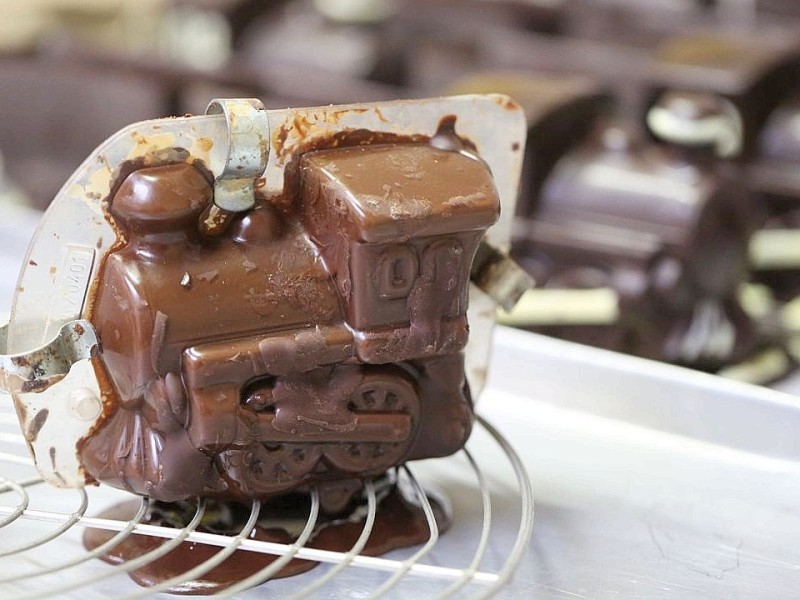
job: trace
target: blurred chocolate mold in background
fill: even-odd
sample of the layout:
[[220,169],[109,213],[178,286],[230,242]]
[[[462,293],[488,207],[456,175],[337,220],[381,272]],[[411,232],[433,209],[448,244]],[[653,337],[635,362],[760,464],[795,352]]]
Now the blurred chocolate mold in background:
[[759,211],[756,217],[761,228],[754,238],[751,253],[757,280],[768,283],[780,299],[786,300],[800,293],[800,194],[797,173],[800,168],[798,147],[800,139],[795,122],[798,117],[797,97],[800,90],[800,35],[752,35],[727,36],[708,34],[676,40],[663,45],[656,54],[657,62],[645,106],[649,128],[656,139],[682,138],[688,141],[698,130],[689,123],[692,114],[703,110],[703,106],[715,102],[729,103],[727,123],[721,122],[714,126],[739,130],[728,137],[739,137],[739,146],[725,149],[706,148],[736,163]]
[[648,49],[657,39],[702,26],[712,26],[724,20],[724,10],[714,5],[714,0],[671,0],[667,2],[660,0],[566,0],[562,3],[564,15],[564,35],[573,38],[602,41],[620,41],[632,48]]
[[[235,54],[244,30],[260,17],[259,24],[269,23],[287,2],[262,3],[245,0],[163,0],[141,3],[129,0],[106,3],[67,2],[53,3],[44,1],[17,6],[10,3],[0,7],[4,23],[19,22],[20,28],[0,29],[0,45],[5,51],[0,61],[0,108],[5,116],[0,126],[0,150],[6,154],[7,170],[36,208],[45,209],[65,179],[94,147],[125,124],[153,117],[201,112],[212,97],[258,96],[270,107],[363,101],[409,96],[399,88],[355,79],[308,73],[299,78],[294,68],[259,77],[259,69],[251,69],[243,53]],[[254,66],[264,61],[252,60]]]
[[770,115],[758,140],[757,158],[750,167],[750,178],[752,186],[765,200],[770,212],[764,225],[764,230],[758,234],[752,249],[753,259],[759,266],[758,279],[771,287],[780,299],[789,299],[800,293],[800,239],[797,234],[800,229],[800,93],[793,98],[783,103]]
[[55,64],[34,58],[0,58],[0,108],[4,117],[0,120],[0,148],[5,156],[8,175],[17,183],[35,207],[44,210],[68,177],[93,148],[125,123],[165,114],[162,91],[156,81],[131,75],[111,74],[76,65]]
[[0,110],[4,116],[0,124],[0,148],[5,154],[9,174],[27,194],[33,206],[42,209],[48,205],[62,184],[92,149],[122,126],[135,121],[174,114],[169,80],[116,65],[101,67],[94,60],[99,55],[138,57],[142,60],[158,60],[158,53],[166,50],[163,38],[170,36],[168,18],[171,3],[162,0],[96,2],[81,0],[50,1],[38,0],[31,2],[5,2],[0,7],[0,44],[4,52],[0,60]]
[[[361,505],[360,488],[406,460],[444,456],[462,448],[474,419],[472,396],[484,385],[494,302],[471,285],[473,257],[484,236],[502,248],[509,242],[510,214],[495,227],[501,197],[513,207],[522,159],[525,127],[520,107],[505,96],[470,97],[265,111],[256,100],[217,101],[205,116],[149,121],[122,129],[90,155],[61,189],[31,243],[15,295],[3,381],[12,391],[22,426],[43,477],[64,487],[100,481],[163,501],[200,496],[225,500],[272,499],[294,491],[319,497],[322,527]],[[394,530],[392,538],[418,544],[421,527],[411,537]],[[468,290],[471,333],[467,348]],[[56,334],[52,344],[30,348]]]
[[[486,45],[494,54],[485,56],[500,69],[531,70],[537,72],[581,74],[596,78],[612,87],[620,103],[617,113],[629,117],[638,114],[656,140],[671,139],[686,146],[696,145],[690,138],[709,135],[697,130],[698,122],[704,128],[728,129],[728,138],[739,137],[738,147],[721,149],[708,144],[705,149],[708,154],[736,164],[742,186],[749,188],[754,206],[753,222],[764,229],[755,235],[751,249],[751,256],[757,279],[769,283],[779,299],[785,300],[797,294],[799,250],[791,232],[794,211],[800,196],[796,178],[791,124],[796,113],[797,90],[800,83],[800,39],[791,29],[726,27],[722,21],[717,28],[663,38],[652,48],[634,48],[625,45],[625,39],[608,42],[571,38],[546,37],[509,32],[506,42]],[[721,102],[729,106],[715,122],[695,118],[692,114],[703,110],[702,106]]]
[[[604,87],[588,78],[489,74],[467,80],[455,88],[458,92],[500,89],[513,94],[527,111],[529,137],[512,253],[544,289],[529,292],[509,321],[560,337],[661,360],[714,371],[752,356],[763,344],[750,317],[744,311],[736,295],[747,278],[747,244],[753,225],[753,206],[730,165],[678,144],[668,147],[651,142],[639,126],[613,119],[613,99]],[[555,295],[546,311],[540,303]]]
[[[422,96],[422,90],[407,87],[405,65],[419,33],[405,24],[405,3],[372,0],[343,8],[335,3],[285,2],[255,2],[251,0],[166,0],[141,3],[123,0],[107,3],[65,2],[41,2],[2,7],[9,12],[3,22],[21,24],[5,32],[1,41],[8,52],[0,64],[0,106],[7,117],[0,126],[0,148],[6,152],[9,173],[27,193],[36,207],[45,208],[62,182],[92,148],[124,124],[149,117],[201,112],[211,97],[258,96],[270,107],[350,102]],[[470,3],[470,27],[477,27],[487,11],[510,26],[510,5],[521,11],[519,2]],[[534,8],[526,11],[547,21],[547,10]]]
[[657,41],[676,34],[700,29],[735,30],[745,31],[759,28],[791,25],[791,20],[800,18],[800,5],[793,0],[671,0],[667,2],[660,0],[563,0],[562,5],[565,36],[602,41],[624,40],[625,44],[644,49],[650,48]]

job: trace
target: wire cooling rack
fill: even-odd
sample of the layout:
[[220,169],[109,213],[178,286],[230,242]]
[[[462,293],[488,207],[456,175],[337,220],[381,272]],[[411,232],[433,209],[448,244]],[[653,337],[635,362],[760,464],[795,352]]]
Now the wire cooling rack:
[[[126,522],[95,517],[103,508],[132,496],[104,487],[73,490],[53,489],[38,477],[8,398],[3,398],[0,414],[0,598],[82,598],[103,597],[134,598],[152,595],[211,570],[238,549],[280,556],[271,565],[218,595],[222,597],[256,597],[307,598],[313,593],[322,598],[358,597],[365,598],[408,597],[412,592],[416,598],[491,597],[510,579],[529,543],[533,520],[532,486],[519,457],[500,433],[480,417],[471,441],[459,455],[404,467],[404,474],[425,514],[431,535],[423,545],[374,558],[361,554],[374,522],[377,502],[374,486],[366,487],[368,512],[360,537],[348,552],[335,552],[306,547],[317,521],[319,502],[314,492],[306,524],[295,544],[281,544],[248,539],[259,512],[259,502],[253,502],[248,522],[237,535],[228,536],[197,531],[205,506],[198,501],[192,521],[182,530],[140,523],[148,509],[148,499],[143,498],[136,517]],[[207,544],[221,548],[211,559],[156,587],[140,589],[125,574],[161,557],[185,541]],[[439,536],[433,510],[424,489],[435,484],[435,470],[444,468],[464,473],[463,487],[442,492],[458,495],[458,505],[464,505],[466,495],[475,506],[465,514],[455,513],[450,531]],[[162,545],[136,558],[112,567],[96,558],[130,536],[143,534],[167,539]],[[322,564],[304,575],[267,581],[286,563],[295,558],[317,561]],[[108,542],[90,552],[81,545],[82,532],[88,527],[116,532]],[[508,528],[508,494],[516,494],[517,515]],[[492,514],[492,497],[503,496],[503,515]],[[498,478],[498,471],[511,471],[515,477]],[[516,479],[516,490],[509,490],[508,482]],[[506,526],[497,527],[497,516],[502,517]]]

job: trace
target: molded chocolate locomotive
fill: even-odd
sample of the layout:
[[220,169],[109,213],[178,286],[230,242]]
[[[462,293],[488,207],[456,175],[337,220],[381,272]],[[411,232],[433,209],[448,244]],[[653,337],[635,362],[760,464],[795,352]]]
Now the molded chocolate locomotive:
[[602,290],[611,295],[615,310],[598,318],[594,297],[565,317],[566,312],[526,310],[523,302],[510,323],[563,338],[711,371],[749,356],[757,345],[753,323],[740,306],[737,296],[738,286],[745,280],[752,205],[730,166],[680,146],[664,147],[646,140],[640,132],[605,117],[613,102],[603,86],[581,77],[488,77],[464,83],[467,91],[491,85],[514,95],[526,109],[528,125],[523,193],[518,206],[512,254],[534,277],[540,289],[528,294],[531,299],[550,290],[564,291],[560,308],[566,307],[568,297],[582,299],[584,290]]
[[253,209],[232,221],[220,237],[201,235],[197,222],[212,200],[212,183],[202,170],[186,162],[141,168],[127,175],[110,199],[108,211],[126,243],[107,257],[91,314],[104,348],[94,365],[118,409],[81,444],[81,462],[96,480],[167,501],[198,495],[235,499],[263,498],[321,483],[324,510],[337,511],[352,493],[354,481],[373,477],[406,460],[448,455],[461,447],[470,433],[473,416],[461,352],[467,341],[466,305],[471,262],[481,237],[499,215],[499,201],[490,172],[483,162],[468,153],[438,149],[427,143],[398,143],[310,151],[297,158],[282,202],[259,201]]
[[618,297],[619,317],[612,327],[562,326],[555,323],[541,329],[556,335],[653,358],[710,370],[744,359],[754,350],[754,325],[738,303],[737,290],[746,277],[747,243],[750,231],[748,199],[729,172],[711,165],[693,163],[680,153],[634,141],[625,132],[608,127],[600,140],[590,139],[558,163],[543,188],[531,220],[521,226],[515,252],[527,256],[526,263],[546,288],[610,288]]

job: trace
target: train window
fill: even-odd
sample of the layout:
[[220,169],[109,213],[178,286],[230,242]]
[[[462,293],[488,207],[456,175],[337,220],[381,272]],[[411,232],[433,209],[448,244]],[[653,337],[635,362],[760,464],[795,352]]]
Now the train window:
[[381,299],[394,299],[406,297],[410,292],[418,272],[418,262],[416,253],[412,247],[405,245],[398,245],[387,248],[383,253],[380,262],[378,277],[378,292]]

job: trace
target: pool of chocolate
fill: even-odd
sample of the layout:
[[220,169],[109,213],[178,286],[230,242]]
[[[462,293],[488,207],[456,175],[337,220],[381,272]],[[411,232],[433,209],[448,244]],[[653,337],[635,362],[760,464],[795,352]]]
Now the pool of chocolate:
[[[378,504],[372,531],[361,553],[367,556],[381,555],[393,550],[421,544],[428,540],[431,532],[424,511],[408,491],[403,490],[393,481],[387,479],[378,484]],[[241,549],[236,551],[219,565],[195,579],[184,580],[168,589],[170,593],[188,595],[212,594],[223,590],[269,567],[279,556]],[[247,539],[286,544],[294,543],[306,522],[311,504],[309,494],[291,494],[263,504],[257,524]],[[181,575],[213,557],[222,549],[214,545],[185,541],[163,556],[129,572],[130,577],[141,586],[150,587]],[[366,501],[362,498],[350,505],[348,513],[335,518],[322,515],[306,547],[339,552],[348,552],[360,537],[367,518]],[[241,531],[249,517],[249,507],[233,502],[217,501],[208,503],[198,531],[234,536]],[[152,503],[144,518],[145,524],[182,528],[190,522],[196,510],[196,503],[188,501],[176,503]],[[105,552],[101,558],[111,564],[122,564],[154,550],[169,540],[164,538],[135,534]],[[141,501],[129,500],[112,506],[101,513],[100,518],[128,522],[137,514]],[[116,532],[100,529],[86,529],[83,539],[84,546],[91,551],[108,542]],[[438,531],[445,531],[450,525],[451,517],[445,501],[429,496]],[[283,566],[274,577],[279,578],[293,576],[314,568],[318,563],[309,560],[293,559]]]

